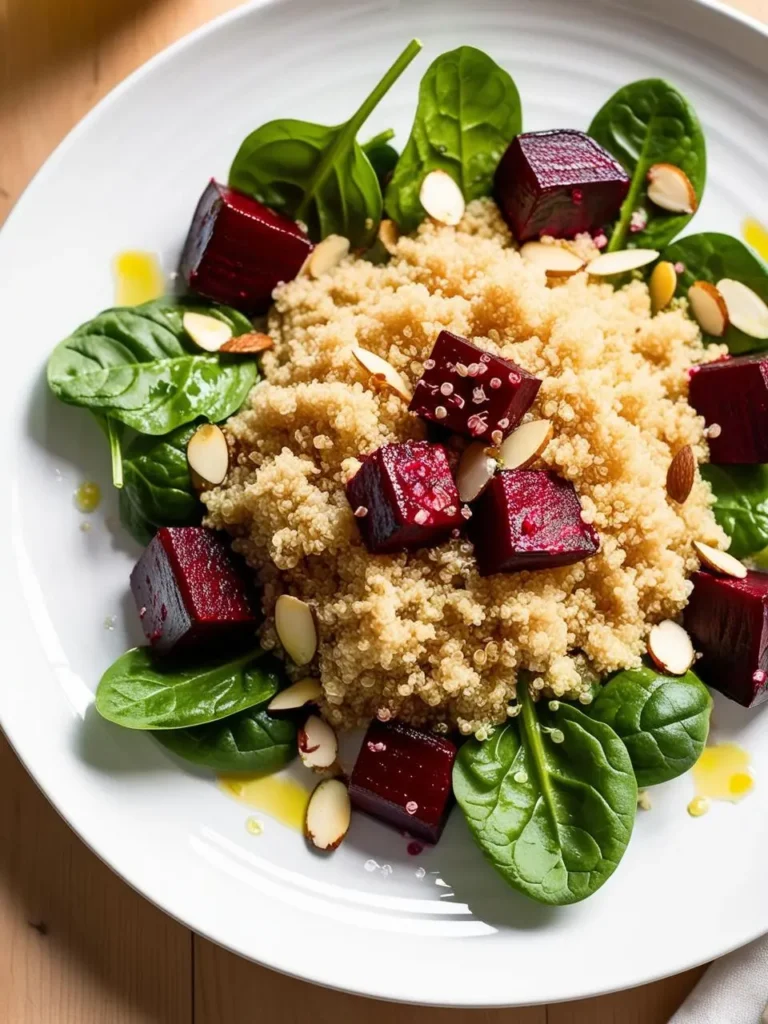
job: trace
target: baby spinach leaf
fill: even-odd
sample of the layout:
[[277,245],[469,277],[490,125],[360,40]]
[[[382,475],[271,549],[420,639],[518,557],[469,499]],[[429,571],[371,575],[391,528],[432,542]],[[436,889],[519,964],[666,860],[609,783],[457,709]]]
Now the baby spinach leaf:
[[519,717],[498,729],[490,739],[482,743],[472,739],[460,749],[454,768],[454,791],[474,837],[484,854],[510,885],[539,902],[560,905],[577,902],[596,892],[614,871],[629,843],[636,811],[637,786],[626,746],[611,728],[563,702],[555,712],[543,701],[535,706],[522,680],[519,689],[522,711]]
[[382,195],[375,171],[356,139],[357,133],[373,110],[421,49],[419,40],[412,41],[349,120],[338,126],[329,127],[295,119],[274,120],[255,130],[243,141],[230,169],[229,182],[232,187],[252,195],[267,206],[305,223],[311,238],[316,242],[333,233],[347,237],[354,248],[367,248],[374,240],[382,211]]
[[294,758],[297,752],[297,730],[294,721],[272,717],[262,708],[250,708],[218,721],[186,729],[175,729],[160,731],[155,734],[160,743],[179,756],[189,761],[220,772],[240,772],[258,774],[277,771]]
[[376,174],[381,189],[383,193],[390,179],[399,158],[398,151],[389,143],[396,133],[391,129],[387,129],[374,137],[362,146],[363,151],[368,158]]
[[603,688],[590,708],[590,717],[610,726],[624,742],[629,753],[639,786],[649,786],[668,781],[686,772],[698,759],[707,741],[712,703],[708,690],[693,672],[677,677],[663,675],[650,666],[618,672]]
[[104,718],[119,725],[134,729],[175,729],[206,724],[263,703],[273,695],[281,685],[277,661],[257,649],[225,658],[187,656],[182,659],[154,658],[149,648],[140,646],[123,654],[102,676],[96,695],[96,708]]
[[768,465],[717,465],[705,464],[700,467],[702,477],[709,482],[715,496],[714,513],[718,523],[731,539],[730,553],[737,558],[742,559],[761,551],[768,545]]
[[[689,288],[696,280],[703,280],[715,285],[723,278],[738,280],[756,292],[764,301],[768,302],[768,267],[753,251],[737,238],[719,232],[707,232],[688,236],[673,243],[662,254],[662,258],[676,264],[683,264],[683,269],[678,275],[677,296],[686,296]],[[741,354],[767,348],[766,341],[751,337],[730,324],[724,337],[716,338],[704,335],[706,342],[725,342],[732,354]]]
[[466,201],[491,194],[494,174],[500,159],[510,142],[522,130],[522,114],[519,94],[512,77],[483,52],[467,45],[440,55],[429,67],[421,82],[418,105],[412,130],[386,191],[386,210],[404,232],[413,232],[426,215],[419,198],[421,183],[428,172],[439,169],[447,172],[458,184]]
[[[655,206],[646,196],[648,169],[656,163],[670,163],[682,169],[693,185],[697,198],[701,201],[706,177],[706,143],[696,112],[684,96],[670,84],[660,79],[642,79],[623,87],[610,97],[593,119],[588,134],[620,161],[631,178],[630,188],[611,235],[607,250],[614,251],[628,246],[659,249],[668,244],[690,220],[691,215],[670,213]],[[632,214],[640,209],[648,217],[645,229],[629,234]]]
[[228,323],[236,336],[253,331],[252,323],[243,315],[229,307],[212,306],[192,300],[179,302],[160,300],[133,307],[119,307],[105,311],[79,328],[55,348],[48,362],[48,384],[56,396],[66,403],[85,407],[146,434],[163,434],[202,415],[213,422],[223,420],[241,405],[256,378],[256,361],[203,352],[188,338],[181,319],[187,310],[197,310]]
[[145,519],[139,510],[126,495],[125,489],[121,489],[118,493],[118,503],[120,522],[134,540],[141,546],[148,546],[156,531],[156,527]]

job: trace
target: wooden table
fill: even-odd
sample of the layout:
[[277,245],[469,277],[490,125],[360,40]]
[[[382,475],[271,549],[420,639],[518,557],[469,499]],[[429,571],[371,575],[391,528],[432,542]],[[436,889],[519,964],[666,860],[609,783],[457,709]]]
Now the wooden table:
[[[373,1002],[320,989],[280,976],[225,952],[165,916],[113,875],[72,833],[38,791],[0,735],[0,1023],[5,1024],[227,1024],[260,1020],[272,1024],[305,1024],[310,1007],[315,1024],[336,1024],[341,1020],[364,1020],[370,1024],[589,1024],[664,1024],[701,974],[699,970],[621,994],[581,1002],[515,1010],[483,1011],[428,1010]],[[47,154],[87,110],[127,74],[167,44],[223,11],[238,5],[236,0],[0,0],[0,222]],[[768,0],[738,0],[735,6],[768,20]]]

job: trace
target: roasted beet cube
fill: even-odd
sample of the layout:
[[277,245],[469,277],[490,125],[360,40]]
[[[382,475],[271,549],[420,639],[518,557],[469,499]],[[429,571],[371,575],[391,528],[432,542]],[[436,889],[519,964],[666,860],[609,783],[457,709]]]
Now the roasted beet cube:
[[227,304],[247,313],[264,313],[270,305],[272,292],[278,283],[295,279],[313,245],[296,223],[274,212],[253,198],[211,180],[198,203],[181,258],[180,273],[191,290],[223,304]]
[[214,531],[200,527],[160,528],[131,573],[131,587],[147,638],[155,651],[164,654],[221,639],[231,639],[252,633],[257,622],[252,596],[244,573],[223,538]]
[[385,444],[363,460],[360,470],[347,484],[346,493],[367,548],[373,553],[387,553],[435,545],[446,539],[451,532],[464,524],[459,498],[444,446],[424,441]]
[[750,571],[745,579],[736,579],[698,570],[692,577],[694,589],[684,615],[684,624],[693,639],[695,648],[704,656],[696,663],[696,671],[707,684],[743,706],[752,707],[765,701],[768,695],[768,573]]
[[420,839],[435,844],[440,837],[450,808],[452,795],[452,771],[457,749],[449,740],[417,729],[397,721],[386,723],[374,720],[368,729],[352,773],[349,788],[352,805]]
[[602,227],[615,218],[628,192],[630,180],[620,163],[588,135],[576,130],[550,130],[522,134],[513,139],[501,160],[495,175],[495,192],[498,203],[518,242],[524,242],[545,235],[567,238]]
[[486,439],[493,444],[498,444],[517,425],[533,402],[541,385],[540,380],[512,362],[484,351],[461,337],[443,329],[438,336],[429,358],[425,361],[423,375],[417,383],[409,409],[423,418],[455,432],[477,439]]
[[705,420],[708,426],[716,424],[720,427],[719,436],[709,438],[711,462],[718,464],[754,464],[768,462],[768,355],[755,355],[725,359],[694,368],[690,373],[689,402]]
[[596,553],[599,547],[598,537],[593,527],[582,520],[580,502],[572,484],[551,471],[533,470],[511,470],[498,472],[475,505],[469,527],[480,574],[486,576],[498,573],[525,570],[550,569],[575,563]]

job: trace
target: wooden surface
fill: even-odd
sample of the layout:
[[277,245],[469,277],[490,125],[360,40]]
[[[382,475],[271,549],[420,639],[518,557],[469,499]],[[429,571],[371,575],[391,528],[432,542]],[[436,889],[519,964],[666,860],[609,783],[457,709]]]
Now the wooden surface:
[[[158,911],[111,873],[71,832],[38,791],[0,735],[0,1023],[5,1024],[227,1024],[260,1020],[269,1024],[305,1024],[310,1007],[314,1024],[334,1024],[347,1019],[375,1024],[664,1024],[702,972],[696,971],[621,994],[581,1002],[517,1010],[485,1011],[429,1010],[372,1002],[323,990],[278,975],[240,959],[199,938]],[[49,152],[90,107],[127,74],[164,46],[221,12],[238,5],[234,0],[0,0],[0,222]],[[768,0],[740,0],[735,6],[768,20]]]

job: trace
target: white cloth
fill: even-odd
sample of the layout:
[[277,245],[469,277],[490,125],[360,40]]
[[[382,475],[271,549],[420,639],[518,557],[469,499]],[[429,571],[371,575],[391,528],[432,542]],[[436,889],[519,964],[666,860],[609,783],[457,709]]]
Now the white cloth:
[[714,962],[702,977],[683,1005],[671,1019],[670,1024],[768,1024],[768,935]]

